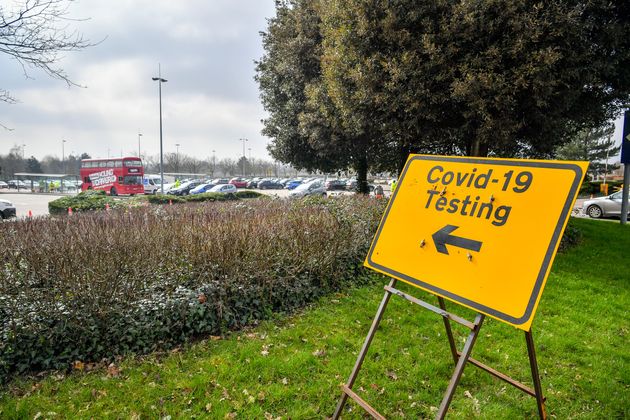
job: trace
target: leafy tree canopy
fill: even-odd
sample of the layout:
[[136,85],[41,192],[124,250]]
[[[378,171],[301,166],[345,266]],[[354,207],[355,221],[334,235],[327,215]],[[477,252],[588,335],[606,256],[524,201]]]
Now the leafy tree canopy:
[[[263,36],[265,55],[257,67],[263,103],[270,114],[263,133],[273,138],[271,153],[280,160],[324,170],[353,163],[366,156],[366,164],[378,170],[399,168],[409,152],[530,157],[551,157],[559,147],[582,130],[604,125],[630,98],[630,2],[552,0],[535,3],[524,0],[480,0],[475,2],[394,0],[314,2],[291,0],[277,2],[278,13]],[[338,155],[326,154],[332,148]]]

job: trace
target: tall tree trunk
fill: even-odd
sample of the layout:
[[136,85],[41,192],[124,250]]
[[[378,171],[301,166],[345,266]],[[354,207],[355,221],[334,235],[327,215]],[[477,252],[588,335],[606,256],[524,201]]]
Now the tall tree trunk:
[[482,157],[487,157],[489,150],[488,144],[475,137],[469,144],[469,148],[467,151],[469,156]]
[[357,193],[364,194],[369,194],[369,191],[367,179],[368,165],[367,156],[363,152],[355,162],[355,170],[357,174]]
[[405,144],[401,144],[399,148],[399,157],[397,171],[397,178],[399,177],[403,170],[409,155],[410,151],[409,146]]

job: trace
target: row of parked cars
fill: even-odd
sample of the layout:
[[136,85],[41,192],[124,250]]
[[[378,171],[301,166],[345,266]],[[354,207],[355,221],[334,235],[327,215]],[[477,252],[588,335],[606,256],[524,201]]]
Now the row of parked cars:
[[[291,190],[290,196],[322,195],[326,195],[327,188],[323,179],[315,178],[299,180],[286,180],[267,178],[255,178],[251,179],[235,178],[230,179],[224,178],[217,178],[210,180],[203,180],[199,179],[189,180],[184,180],[183,182],[163,185],[165,193],[178,196],[199,194],[208,192],[227,193],[232,193],[236,192],[238,188],[260,189],[262,190],[287,188]],[[288,181],[293,181],[290,185]]]

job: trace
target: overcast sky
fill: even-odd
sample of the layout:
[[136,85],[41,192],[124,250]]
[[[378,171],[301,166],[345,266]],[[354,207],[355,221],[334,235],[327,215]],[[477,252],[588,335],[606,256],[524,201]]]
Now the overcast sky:
[[259,32],[266,29],[266,19],[275,15],[274,0],[114,0],[104,1],[82,0],[70,5],[70,17],[90,20],[69,23],[91,41],[105,40],[98,45],[79,52],[66,53],[60,65],[74,81],[86,88],[71,87],[36,70],[28,69],[30,79],[26,79],[19,64],[5,55],[0,55],[0,88],[9,90],[20,102],[12,105],[0,102],[0,123],[13,130],[0,129],[0,154],[6,154],[12,146],[25,144],[25,155],[40,158],[49,154],[62,156],[62,139],[66,139],[65,154],[86,152],[95,157],[137,154],[139,132],[142,154],[159,155],[159,123],[158,84],[150,79],[158,74],[158,63],[161,63],[162,75],[169,82],[162,84],[163,132],[164,153],[175,152],[179,142],[179,152],[206,159],[216,150],[216,158],[241,156],[244,148],[240,138],[247,138],[246,153],[258,158],[268,158],[266,147],[269,140],[260,134],[264,114],[254,76],[255,63],[263,54]]
[[[246,154],[256,158],[269,158],[266,148],[269,140],[261,135],[263,112],[254,75],[255,62],[263,53],[259,32],[266,29],[266,19],[275,15],[274,0],[111,0],[107,1],[79,0],[70,6],[70,16],[89,20],[69,23],[91,41],[105,40],[98,45],[79,52],[67,53],[60,64],[74,81],[86,88],[71,87],[36,70],[28,69],[30,78],[25,78],[20,64],[5,55],[0,55],[0,88],[8,90],[19,100],[18,104],[10,105],[0,102],[0,123],[13,130],[0,129],[0,154],[6,154],[14,145],[25,146],[25,155],[40,158],[50,154],[61,157],[62,139],[66,139],[65,154],[86,152],[95,157],[137,154],[140,132],[142,154],[159,155],[159,129],[158,84],[150,79],[157,75],[159,62],[162,68],[162,77],[168,80],[162,88],[164,153],[175,152],[178,143],[180,153],[206,159],[216,150],[216,158],[239,158],[243,152],[243,143],[238,139],[247,137]],[[622,123],[619,118],[615,137],[620,144]]]

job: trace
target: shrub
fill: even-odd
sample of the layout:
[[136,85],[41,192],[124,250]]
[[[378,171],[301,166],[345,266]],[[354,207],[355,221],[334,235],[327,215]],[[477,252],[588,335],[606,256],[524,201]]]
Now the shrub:
[[197,194],[185,196],[184,199],[187,202],[194,202],[215,201],[232,201],[238,199],[235,194],[230,193],[226,194],[214,192],[207,192],[205,193]]
[[[592,194],[596,195],[601,194],[600,187],[603,182],[601,181],[586,181],[582,184],[579,195],[583,196]],[[622,181],[607,181],[608,187],[608,193],[611,194],[616,191],[622,188]]]
[[48,207],[50,215],[66,214],[69,207],[74,211],[103,210],[105,209],[107,204],[112,208],[117,206],[117,201],[106,195],[105,191],[88,190],[80,193],[74,196],[63,197],[52,201],[48,203]]
[[183,198],[178,196],[165,194],[163,195],[158,194],[154,195],[149,195],[147,198],[148,202],[152,204],[168,204],[170,203],[175,204],[184,203],[185,201]]
[[582,238],[582,231],[571,223],[571,220],[570,220],[565,230],[558,249],[559,252],[564,252],[575,246],[579,244]]
[[241,191],[237,191],[234,195],[238,198],[244,199],[259,198],[267,198],[270,196],[257,192],[258,191],[247,190],[243,190]]
[[72,218],[32,219],[0,224],[0,236],[7,252],[0,254],[0,383],[17,373],[68,368],[74,360],[95,361],[128,353],[143,353],[171,347],[203,334],[220,334],[266,317],[275,311],[291,311],[326,293],[366,279],[361,266],[386,202],[362,197],[344,197],[325,200],[261,200],[139,207],[119,211],[78,214]]

